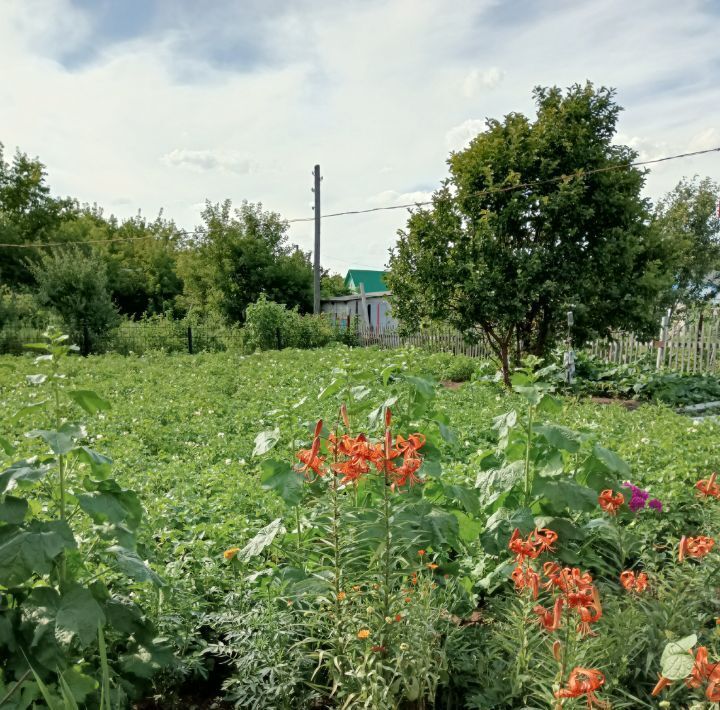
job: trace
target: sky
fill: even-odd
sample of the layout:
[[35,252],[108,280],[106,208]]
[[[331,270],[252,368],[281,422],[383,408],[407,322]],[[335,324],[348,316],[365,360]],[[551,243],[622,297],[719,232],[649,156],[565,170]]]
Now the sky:
[[[312,169],[321,164],[323,213],[426,201],[447,174],[447,157],[483,129],[485,120],[517,111],[533,116],[533,86],[566,86],[587,80],[617,89],[617,100],[623,107],[617,140],[635,148],[643,159],[720,146],[720,0],[389,0],[338,0],[322,3],[299,0],[0,0],[0,138],[8,158],[18,148],[45,163],[53,193],[100,206],[119,217],[165,215],[187,230],[199,224],[204,201],[258,202],[288,219],[312,216]],[[348,268],[382,268],[408,214],[405,209],[322,220],[322,265],[344,274]],[[720,179],[720,153],[658,165],[647,178],[646,193],[655,200],[685,176],[698,174]],[[290,224],[290,240],[312,250],[313,222]]]

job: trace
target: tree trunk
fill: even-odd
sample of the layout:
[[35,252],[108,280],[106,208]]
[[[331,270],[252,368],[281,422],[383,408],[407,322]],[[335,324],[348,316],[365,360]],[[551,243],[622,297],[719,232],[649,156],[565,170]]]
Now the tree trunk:
[[502,372],[503,382],[509,390],[512,386],[510,378],[509,350],[507,341],[500,344],[500,356]]

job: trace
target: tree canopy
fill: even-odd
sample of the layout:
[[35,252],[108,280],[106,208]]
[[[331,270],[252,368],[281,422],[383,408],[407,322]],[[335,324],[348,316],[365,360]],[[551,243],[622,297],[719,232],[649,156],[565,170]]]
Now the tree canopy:
[[387,279],[393,294],[393,310],[408,328],[428,319],[449,322],[470,337],[486,336],[501,361],[507,381],[510,360],[526,353],[543,354],[565,326],[567,309],[575,311],[574,337],[581,339],[619,327],[645,331],[655,327],[658,295],[670,286],[662,241],[650,227],[650,204],[641,195],[645,172],[630,166],[637,156],[631,148],[613,143],[619,112],[614,90],[586,83],[563,90],[538,87],[533,93],[538,113],[533,121],[519,112],[486,121],[486,128],[465,149],[449,155],[449,176],[433,195],[431,208],[413,211],[391,254]]
[[233,209],[229,200],[218,204],[207,203],[202,215],[204,225],[196,231],[191,248],[184,251],[180,258],[179,271],[185,283],[185,305],[203,312],[213,308],[229,322],[240,322],[244,320],[246,307],[264,293],[271,300],[286,304],[290,309],[296,306],[303,312],[313,309],[313,275],[309,254],[301,251],[288,242],[288,224],[276,213],[263,210],[262,205],[245,202],[238,208]]
[[657,203],[653,217],[653,224],[668,251],[669,262],[672,266],[673,286],[670,305],[675,306],[681,303],[687,306],[699,305],[712,299],[720,293],[720,219],[715,208],[720,194],[720,185],[708,177],[703,179],[696,177],[681,180],[675,188]]

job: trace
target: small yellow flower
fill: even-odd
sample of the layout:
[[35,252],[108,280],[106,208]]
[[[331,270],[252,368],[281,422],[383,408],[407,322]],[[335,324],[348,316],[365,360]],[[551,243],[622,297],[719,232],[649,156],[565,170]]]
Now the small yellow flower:
[[352,591],[357,592],[359,592],[361,588],[360,585],[355,585],[352,587]]
[[342,601],[345,600],[346,596],[346,594],[344,591],[340,591],[337,596],[338,601]]
[[239,547],[233,547],[224,551],[223,555],[226,560],[229,560],[235,557],[235,556],[240,549]]
[[357,634],[357,638],[363,640],[369,638],[371,632],[367,629],[360,629]]
[[437,569],[439,566],[438,564],[434,563],[429,563],[426,565],[428,569],[433,570]]
[[400,649],[400,650],[404,652],[409,650],[409,645],[406,643],[401,643],[399,647]]
[[393,620],[390,616],[386,616],[385,618],[385,622],[389,624],[391,624]]

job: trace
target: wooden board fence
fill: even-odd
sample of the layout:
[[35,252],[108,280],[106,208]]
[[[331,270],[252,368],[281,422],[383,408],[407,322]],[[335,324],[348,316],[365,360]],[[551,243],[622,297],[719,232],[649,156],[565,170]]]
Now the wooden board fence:
[[397,328],[376,328],[361,326],[358,330],[358,338],[361,346],[375,345],[384,348],[393,348],[410,346],[419,347],[437,352],[447,352],[485,359],[493,357],[492,351],[485,340],[475,343],[467,343],[460,333],[451,329],[439,328],[402,336]]
[[[680,313],[668,327],[657,329],[661,337],[651,340],[640,338],[631,333],[616,333],[611,338],[595,340],[587,344],[582,350],[609,364],[628,365],[641,363],[681,373],[708,373],[720,375],[720,314],[713,312],[704,319]],[[485,339],[475,344],[466,342],[460,333],[450,328],[437,328],[425,330],[409,335],[401,335],[397,328],[391,327],[378,329],[361,325],[358,329],[359,344],[363,346],[375,345],[384,348],[415,346],[438,352],[447,352],[485,359],[494,358],[494,354]]]

